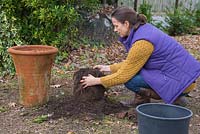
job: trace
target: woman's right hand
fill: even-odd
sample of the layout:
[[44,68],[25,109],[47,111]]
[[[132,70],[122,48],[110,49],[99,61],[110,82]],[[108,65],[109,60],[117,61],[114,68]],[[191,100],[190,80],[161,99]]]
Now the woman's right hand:
[[110,66],[108,65],[96,65],[92,68],[97,69],[98,69],[102,72],[110,72]]

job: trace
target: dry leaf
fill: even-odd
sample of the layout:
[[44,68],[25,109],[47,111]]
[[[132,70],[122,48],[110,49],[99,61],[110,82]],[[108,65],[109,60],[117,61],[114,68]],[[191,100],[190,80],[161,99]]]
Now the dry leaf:
[[17,105],[15,102],[11,102],[7,105],[9,105],[9,107],[16,107]]
[[62,86],[59,84],[55,84],[57,85],[52,85],[49,87],[56,88],[60,88]]
[[74,134],[76,133],[72,131],[68,131],[67,134]]

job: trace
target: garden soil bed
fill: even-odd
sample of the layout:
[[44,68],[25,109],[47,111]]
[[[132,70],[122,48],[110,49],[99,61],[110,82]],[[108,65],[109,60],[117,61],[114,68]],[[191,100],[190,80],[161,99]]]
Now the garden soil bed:
[[[61,65],[55,65],[52,74],[51,88],[49,90],[49,100],[47,104],[38,107],[30,108],[26,108],[19,104],[19,93],[18,89],[17,78],[15,77],[11,79],[0,79],[0,134],[138,134],[137,125],[137,121],[135,116],[128,118],[119,118],[118,114],[131,108],[125,107],[120,104],[120,101],[132,98],[134,94],[126,89],[123,85],[112,87],[106,93],[105,98],[98,101],[86,102],[88,101],[81,101],[72,95],[73,82],[72,77],[75,70],[79,67],[91,66],[97,64],[117,62],[121,60],[125,57],[125,53],[123,56],[118,56],[119,53],[123,53],[125,51],[119,45],[117,50],[114,44],[103,49],[87,48],[81,48],[75,52],[72,52],[66,62]],[[197,81],[197,87],[188,95],[189,105],[185,106],[193,111],[193,115],[190,122],[189,130],[189,134],[200,134],[200,78]],[[199,36],[186,36],[182,37],[175,37],[199,60],[200,54],[200,40]],[[90,53],[84,54],[84,51],[91,52],[92,57],[93,59],[87,57]],[[63,71],[59,66],[65,66],[67,69]],[[93,52],[97,55],[92,55]]]

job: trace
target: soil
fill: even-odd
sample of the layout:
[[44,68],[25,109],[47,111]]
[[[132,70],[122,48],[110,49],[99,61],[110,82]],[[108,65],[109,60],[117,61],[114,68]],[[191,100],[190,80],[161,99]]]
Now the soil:
[[[133,93],[128,90],[122,85],[113,87],[105,93],[105,97],[100,100],[96,101],[81,101],[76,97],[73,96],[73,80],[72,76],[76,69],[66,70],[65,71],[57,69],[57,65],[55,65],[52,74],[51,88],[49,90],[49,100],[47,104],[41,106],[30,108],[26,108],[19,104],[19,94],[18,87],[17,78],[15,77],[11,79],[0,79],[0,134],[137,134],[138,132],[137,124],[137,120],[135,116],[133,116],[130,118],[125,118],[121,119],[118,115],[122,112],[132,108],[123,106],[120,102],[121,100],[125,100],[133,98]],[[200,79],[198,79],[196,88],[189,95],[188,99],[189,103],[186,107],[192,110],[193,115],[190,121],[189,130],[189,134],[200,134]],[[117,50],[111,47],[117,47],[115,46],[110,46],[110,50],[106,52],[111,60],[107,60],[112,62],[113,51]],[[70,59],[73,64],[73,68],[78,62],[78,60]],[[198,39],[197,41],[193,41],[193,44],[197,44],[198,48],[200,40]],[[194,39],[194,36],[183,37],[189,39]],[[118,56],[119,59],[116,58],[115,61],[119,61],[123,58]],[[85,63],[80,63],[79,66],[85,66]],[[81,55],[82,50],[76,51]],[[199,47],[195,53],[199,54]],[[117,53],[122,52],[121,48]],[[63,65],[68,66],[68,62]],[[90,63],[88,60],[84,62]],[[103,50],[98,50],[99,53]],[[102,55],[106,53],[103,51]]]
[[94,76],[95,77],[100,77],[104,76],[103,72],[101,72],[97,69],[89,68],[81,68],[81,69],[75,72],[73,76],[73,94],[76,98],[76,100],[87,101],[102,100],[100,99],[104,98],[104,94],[106,90],[106,88],[101,85],[97,85],[88,87],[84,89],[82,85],[83,84],[79,82],[81,81],[83,76],[88,76],[90,74]]

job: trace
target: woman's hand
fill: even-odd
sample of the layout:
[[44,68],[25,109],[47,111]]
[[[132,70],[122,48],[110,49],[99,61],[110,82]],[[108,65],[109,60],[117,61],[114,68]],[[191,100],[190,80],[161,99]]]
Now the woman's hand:
[[84,89],[85,88],[89,86],[92,86],[101,84],[100,78],[97,78],[93,76],[90,74],[87,76],[83,76],[81,81],[80,81],[82,84]]
[[92,68],[97,69],[98,69],[102,72],[110,72],[110,66],[108,65],[97,65]]

